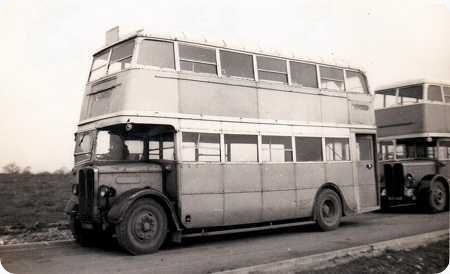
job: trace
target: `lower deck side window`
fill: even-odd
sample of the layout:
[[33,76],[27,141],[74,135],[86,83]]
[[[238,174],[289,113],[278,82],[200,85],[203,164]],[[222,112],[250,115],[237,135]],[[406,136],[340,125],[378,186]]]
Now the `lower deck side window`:
[[228,134],[224,134],[225,150],[225,157],[227,162],[258,162],[258,139],[257,135],[248,135]]
[[346,161],[350,160],[349,140],[345,138],[327,138],[325,139],[326,147],[326,156],[328,161]]
[[261,158],[263,162],[293,162],[293,155],[291,137],[283,136],[262,136]]
[[199,161],[216,162],[220,162],[220,134],[202,133],[182,132],[182,155],[184,161]]

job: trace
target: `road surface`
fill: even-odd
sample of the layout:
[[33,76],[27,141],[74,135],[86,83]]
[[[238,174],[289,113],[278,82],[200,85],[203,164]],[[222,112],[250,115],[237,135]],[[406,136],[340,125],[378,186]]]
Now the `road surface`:
[[407,209],[400,212],[392,213],[371,213],[344,218],[340,228],[334,231],[326,232],[320,232],[312,225],[307,225],[284,229],[191,239],[187,240],[181,244],[170,244],[165,246],[156,254],[137,256],[128,255],[116,247],[102,248],[83,248],[71,243],[65,245],[40,247],[36,248],[0,250],[0,260],[5,269],[13,273],[119,273],[205,273],[265,263],[345,248],[381,241],[449,228],[449,216],[448,212],[432,215],[417,213],[411,209]]

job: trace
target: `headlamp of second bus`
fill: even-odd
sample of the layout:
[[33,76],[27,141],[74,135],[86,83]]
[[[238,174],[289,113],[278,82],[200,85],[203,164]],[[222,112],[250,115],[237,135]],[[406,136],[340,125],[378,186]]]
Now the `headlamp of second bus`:
[[410,173],[409,173],[405,176],[406,182],[404,183],[406,183],[408,187],[412,187],[416,185],[416,180],[412,174]]
[[103,185],[99,187],[99,189],[98,194],[100,198],[111,197],[115,196],[115,192],[114,188],[104,185]]

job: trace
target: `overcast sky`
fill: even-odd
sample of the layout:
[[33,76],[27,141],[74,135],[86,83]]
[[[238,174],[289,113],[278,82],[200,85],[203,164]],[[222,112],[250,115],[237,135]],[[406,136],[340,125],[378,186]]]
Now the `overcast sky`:
[[105,31],[119,24],[124,32],[144,27],[149,33],[185,33],[190,36],[229,41],[246,46],[257,46],[266,50],[274,50],[321,60],[332,59],[362,67],[367,71],[370,85],[374,87],[408,79],[429,78],[450,82],[450,0],[391,0],[363,1],[359,0],[261,1],[214,1],[210,0],[190,1],[63,1],[59,0],[23,1],[0,0],[1,65],[0,70],[0,131],[0,168],[11,161],[23,166],[31,166],[33,171],[54,170],[63,166],[71,168],[73,164],[73,134],[76,130],[84,87],[93,52],[103,45]]

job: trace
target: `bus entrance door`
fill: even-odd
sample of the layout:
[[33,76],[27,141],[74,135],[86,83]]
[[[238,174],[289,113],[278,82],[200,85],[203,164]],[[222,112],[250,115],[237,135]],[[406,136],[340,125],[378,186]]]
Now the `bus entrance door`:
[[378,204],[377,200],[378,193],[375,172],[376,171],[374,159],[374,135],[368,134],[356,134],[357,161],[356,160],[358,182],[359,186],[359,191],[360,209],[364,210],[364,209],[376,207]]

